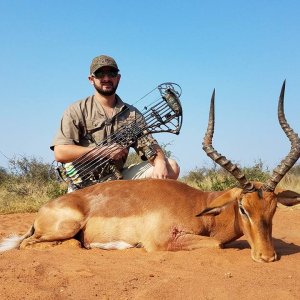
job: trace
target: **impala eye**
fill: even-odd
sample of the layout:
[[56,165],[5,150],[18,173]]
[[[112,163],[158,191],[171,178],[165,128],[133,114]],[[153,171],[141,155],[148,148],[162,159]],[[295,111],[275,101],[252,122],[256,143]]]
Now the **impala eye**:
[[244,215],[248,216],[247,215],[245,211],[242,206],[239,206],[240,213],[243,215]]
[[243,207],[240,201],[239,203],[239,211],[241,215],[246,217],[249,218],[249,216],[245,209]]

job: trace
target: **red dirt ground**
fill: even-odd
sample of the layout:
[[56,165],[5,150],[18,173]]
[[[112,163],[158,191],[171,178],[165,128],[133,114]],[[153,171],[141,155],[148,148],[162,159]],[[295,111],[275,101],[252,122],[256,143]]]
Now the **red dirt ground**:
[[[22,250],[13,250],[0,254],[0,299],[161,299],[286,299],[299,299],[300,291],[300,206],[293,208],[278,208],[273,221],[273,234],[275,247],[279,256],[279,260],[272,263],[256,263],[251,260],[249,246],[243,237],[239,240],[230,244],[226,249],[204,249],[187,252],[161,252],[147,253],[142,249],[130,249],[121,251],[89,250],[78,248],[67,248],[63,245],[43,250],[34,249]],[[11,233],[25,233],[33,221],[36,214],[14,214],[12,215],[0,215],[0,239]]]

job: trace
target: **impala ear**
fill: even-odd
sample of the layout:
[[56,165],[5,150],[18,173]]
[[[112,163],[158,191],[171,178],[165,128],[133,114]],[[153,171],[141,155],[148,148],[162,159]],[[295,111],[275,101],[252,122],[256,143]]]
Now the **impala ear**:
[[235,201],[240,197],[242,190],[238,188],[233,188],[220,196],[214,199],[213,199],[211,203],[209,203],[208,207],[203,210],[203,211],[196,215],[196,217],[198,217],[206,215],[211,215],[215,216],[220,214],[226,207],[226,206]]
[[286,206],[293,206],[299,204],[300,204],[300,194],[296,192],[288,190],[286,190],[278,189],[277,194],[277,201],[282,204]]
[[230,202],[229,203],[223,206],[217,207],[210,207],[203,210],[203,211],[196,215],[196,217],[206,216],[208,215],[212,216],[216,216],[220,214]]

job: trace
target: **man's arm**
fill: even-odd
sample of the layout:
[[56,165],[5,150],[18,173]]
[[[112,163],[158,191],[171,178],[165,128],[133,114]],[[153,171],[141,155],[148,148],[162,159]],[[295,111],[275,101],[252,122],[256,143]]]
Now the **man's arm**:
[[[77,159],[85,154],[87,159],[93,159],[98,156],[105,157],[109,159],[117,160],[122,158],[126,156],[129,150],[125,149],[121,149],[118,145],[114,144],[109,146],[104,146],[100,148],[102,149],[83,146],[78,145],[81,138],[80,135],[80,123],[86,123],[82,121],[83,117],[81,111],[78,106],[78,103],[75,103],[67,108],[64,113],[62,118],[60,126],[58,130],[50,148],[54,151],[54,156],[56,161],[63,163],[71,162]],[[86,154],[90,152],[90,154]]]
[[[90,159],[94,158],[98,156],[103,157],[110,159],[117,160],[127,156],[128,150],[123,148],[116,144],[113,144],[109,146],[104,146],[100,148],[95,148],[85,147],[77,145],[58,145],[54,146],[54,152],[55,160],[59,162],[64,163],[71,162],[83,155],[90,152]],[[89,155],[86,157],[89,158]]]
[[63,163],[71,162],[88,152],[91,151],[91,148],[79,146],[77,145],[56,145],[54,148],[54,156],[56,161]]

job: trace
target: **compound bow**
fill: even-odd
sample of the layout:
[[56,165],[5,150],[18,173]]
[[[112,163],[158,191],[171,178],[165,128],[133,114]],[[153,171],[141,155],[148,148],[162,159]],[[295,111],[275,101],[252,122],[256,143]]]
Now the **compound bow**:
[[118,130],[103,141],[97,143],[95,148],[73,161],[73,162],[62,164],[56,168],[61,179],[71,185],[73,189],[78,189],[109,179],[104,175],[110,173],[110,179],[121,179],[122,176],[110,158],[110,154],[116,150],[116,146],[124,149],[130,147],[139,139],[149,134],[164,132],[169,132],[175,134],[179,134],[182,124],[182,107],[179,98],[181,95],[181,88],[178,84],[168,82],[159,85],[143,97],[140,100],[156,90],[158,90],[160,97],[154,101],[150,107],[145,106],[141,115],[134,120],[123,126]]

